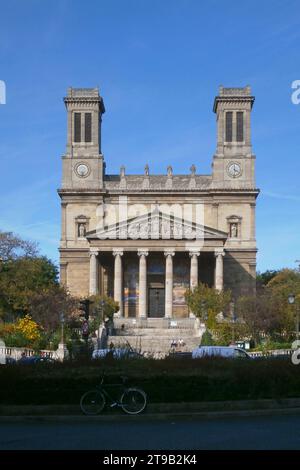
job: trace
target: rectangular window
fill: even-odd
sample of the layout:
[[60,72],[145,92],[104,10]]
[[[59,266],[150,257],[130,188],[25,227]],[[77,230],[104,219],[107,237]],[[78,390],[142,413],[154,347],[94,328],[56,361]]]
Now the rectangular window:
[[74,116],[74,142],[81,142],[81,113],[75,113]]
[[232,129],[233,113],[231,112],[226,112],[226,117],[225,134],[225,141],[228,142],[232,142]]
[[243,123],[243,112],[237,112],[237,116],[236,114],[237,120],[237,126],[236,130],[237,134],[237,142],[241,142],[244,140]]
[[85,142],[92,142],[92,114],[90,113],[85,113]]

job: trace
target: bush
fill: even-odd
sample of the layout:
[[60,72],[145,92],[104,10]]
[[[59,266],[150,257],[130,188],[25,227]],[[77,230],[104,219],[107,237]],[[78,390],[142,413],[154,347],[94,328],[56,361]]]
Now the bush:
[[277,342],[270,339],[267,340],[257,345],[256,350],[270,350],[287,349],[291,349],[291,343],[289,342]]
[[149,403],[176,402],[190,402],[270,398],[276,399],[294,397],[300,397],[300,368],[293,365],[289,359],[244,360],[215,358],[204,358],[196,360],[188,359],[174,359],[168,358],[163,360],[144,359],[130,360],[111,360],[106,359],[93,362],[84,359],[76,363],[68,362],[61,364],[37,364],[33,366],[8,365],[0,367],[0,383],[5,383],[5,387],[0,387],[0,403],[5,404],[34,404],[78,404],[81,394],[98,384],[102,371],[106,371],[108,375],[106,381],[114,383],[118,382],[121,375],[129,376],[129,385],[135,385],[144,389],[148,395]]
[[202,336],[201,341],[201,346],[210,346],[214,345],[214,340],[213,342],[212,334],[207,330],[206,329]]

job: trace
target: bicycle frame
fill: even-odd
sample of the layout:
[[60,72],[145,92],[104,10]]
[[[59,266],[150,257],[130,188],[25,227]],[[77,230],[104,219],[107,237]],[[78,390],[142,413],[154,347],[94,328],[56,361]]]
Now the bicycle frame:
[[[100,413],[103,409],[105,405],[109,406],[112,408],[116,406],[121,408],[128,414],[137,414],[141,412],[145,409],[147,402],[147,396],[143,390],[135,387],[127,387],[127,377],[122,377],[122,383],[112,383],[104,384],[104,377],[102,377],[100,384],[96,385],[94,389],[88,391],[83,394],[80,400],[80,406],[83,413],[89,415]],[[110,389],[115,389],[119,389],[115,392],[110,392]]]
[[[104,397],[108,399],[110,403],[110,407],[121,406],[120,399],[122,395],[126,389],[126,387],[124,387],[124,384],[107,384],[104,389],[103,383],[102,382],[100,386],[99,384],[96,388],[99,392],[103,393]],[[121,389],[120,394],[119,400],[116,400],[106,389],[106,387],[116,388],[118,387]]]

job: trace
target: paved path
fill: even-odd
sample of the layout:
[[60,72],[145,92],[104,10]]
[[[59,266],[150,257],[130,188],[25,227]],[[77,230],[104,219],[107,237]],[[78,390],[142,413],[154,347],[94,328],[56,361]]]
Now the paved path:
[[103,449],[108,450],[159,449],[180,450],[189,449],[193,450],[200,449],[300,449],[300,416],[286,416],[264,416],[211,419],[192,419],[188,420],[178,419],[173,420],[141,422],[135,419],[134,421],[96,422],[79,422],[34,422],[0,423],[0,450],[33,449]]

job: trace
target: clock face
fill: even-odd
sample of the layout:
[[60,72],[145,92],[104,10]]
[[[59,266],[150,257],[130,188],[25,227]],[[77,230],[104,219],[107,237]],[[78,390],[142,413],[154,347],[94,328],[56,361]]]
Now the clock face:
[[228,175],[233,178],[236,178],[240,176],[242,172],[240,164],[236,162],[232,162],[228,164],[227,169]]
[[78,176],[80,177],[84,177],[88,176],[89,172],[89,167],[85,164],[81,163],[77,165],[75,170]]

